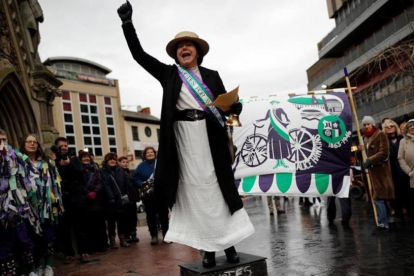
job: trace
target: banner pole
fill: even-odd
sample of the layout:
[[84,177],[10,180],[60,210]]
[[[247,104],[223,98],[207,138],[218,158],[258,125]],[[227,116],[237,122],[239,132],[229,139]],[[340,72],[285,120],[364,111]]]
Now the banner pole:
[[[364,144],[361,136],[359,123],[355,106],[353,99],[353,93],[352,88],[350,84],[349,75],[346,67],[344,67],[344,71],[346,83],[347,83],[348,95],[350,102],[352,111],[356,126],[356,129],[358,137],[358,141],[360,145]],[[369,192],[370,197],[374,212],[375,220],[377,228],[379,225],[378,220],[378,216],[376,206],[373,198],[372,189],[372,185],[370,176],[369,169],[365,169],[366,176],[368,184]],[[362,151],[362,158],[363,162],[365,162],[367,158],[365,147]],[[362,168],[362,163],[361,166]]]

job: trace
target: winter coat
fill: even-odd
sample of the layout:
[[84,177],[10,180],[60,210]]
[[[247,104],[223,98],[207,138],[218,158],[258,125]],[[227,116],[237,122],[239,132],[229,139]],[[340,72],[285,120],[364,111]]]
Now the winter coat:
[[[93,163],[89,168],[84,166],[83,167],[84,177],[84,181],[83,185],[85,193],[86,200],[85,201],[85,207],[86,211],[94,212],[98,212],[103,210],[102,201],[104,191],[100,173],[96,166]],[[92,192],[96,192],[96,197],[93,199],[86,196]]]
[[366,146],[367,158],[371,161],[373,165],[369,169],[371,180],[372,185],[374,192],[374,198],[380,200],[385,200],[394,199],[395,195],[389,159],[390,149],[388,138],[385,133],[377,129],[370,137],[364,137],[364,140],[368,141]]
[[131,198],[132,184],[129,178],[122,168],[117,164],[114,170],[106,166],[100,169],[101,178],[105,192],[105,199],[103,204],[107,212],[115,212],[122,211],[123,208],[121,199],[123,195],[128,194],[128,197]]
[[[179,179],[179,163],[176,143],[176,139],[173,127],[175,113],[178,112],[176,106],[183,82],[178,74],[178,70],[176,65],[167,65],[159,61],[145,52],[142,47],[136,33],[132,21],[122,25],[127,42],[134,59],[147,71],[160,82],[163,88],[163,95],[161,115],[159,148],[154,180],[155,194],[161,200],[166,200],[170,208],[175,204]],[[231,165],[231,157],[228,145],[229,141],[226,129],[220,126],[215,122],[215,118],[211,118],[207,115],[206,120],[206,125],[211,153],[218,182],[223,196],[229,208],[231,214],[244,207],[236,188],[234,176]],[[218,72],[199,66],[203,82],[209,87],[215,98],[222,94],[227,93]]]
[[405,138],[401,140],[398,155],[398,160],[402,169],[410,178],[410,187],[414,189],[414,136],[410,135],[411,134],[406,134]]

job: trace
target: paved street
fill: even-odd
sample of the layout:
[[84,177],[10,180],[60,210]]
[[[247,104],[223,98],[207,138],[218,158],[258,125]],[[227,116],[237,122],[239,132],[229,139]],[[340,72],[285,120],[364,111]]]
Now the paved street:
[[[289,200],[286,214],[269,216],[265,197],[251,197],[246,198],[245,206],[256,229],[256,233],[235,247],[240,252],[267,257],[269,275],[414,275],[414,227],[408,224],[399,224],[388,233],[384,233],[380,235],[372,235],[371,231],[374,226],[374,220],[370,205],[362,201],[353,201],[353,215],[349,228],[341,226],[339,204],[337,218],[334,225],[329,225],[326,216],[326,206],[319,207],[299,207],[297,198]],[[140,243],[134,244],[129,248],[122,248],[91,256],[97,261],[86,264],[75,263],[70,265],[63,265],[60,260],[55,259],[56,275],[97,275],[101,276],[114,275],[179,275],[179,264],[201,260],[197,251],[178,244],[150,246],[148,233],[146,226],[140,226],[139,231]]]

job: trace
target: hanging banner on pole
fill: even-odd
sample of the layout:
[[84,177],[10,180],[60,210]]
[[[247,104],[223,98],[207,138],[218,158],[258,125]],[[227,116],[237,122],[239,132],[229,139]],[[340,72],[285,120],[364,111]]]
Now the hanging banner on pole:
[[350,182],[349,172],[350,168],[352,115],[348,99],[343,88],[329,93],[322,93],[317,91],[313,94],[282,96],[242,99],[243,111],[239,118],[243,125],[239,128],[234,128],[233,144],[237,147],[236,158],[233,168],[239,193],[246,194],[297,196],[311,197],[316,196],[327,196],[348,197]]

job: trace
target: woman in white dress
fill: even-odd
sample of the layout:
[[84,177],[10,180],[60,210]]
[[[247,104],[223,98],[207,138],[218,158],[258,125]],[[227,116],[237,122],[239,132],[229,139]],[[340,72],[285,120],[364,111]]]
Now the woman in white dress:
[[[167,54],[176,61],[176,65],[167,65],[158,61],[143,50],[132,22],[132,7],[128,1],[118,9],[127,43],[134,58],[140,65],[160,82],[163,88],[163,94],[159,148],[155,177],[155,194],[161,200],[167,201],[172,211],[169,229],[164,240],[185,244],[195,248],[204,250],[203,267],[215,266],[215,252],[224,250],[228,261],[232,263],[240,262],[234,245],[253,233],[254,229],[244,208],[236,187],[232,170],[227,129],[223,112],[215,108],[204,108],[204,104],[213,101],[221,94],[227,93],[218,72],[200,66],[209,49],[209,44],[192,32],[181,32],[166,46]],[[229,113],[239,114],[242,108],[240,103],[236,103],[231,106]]]

